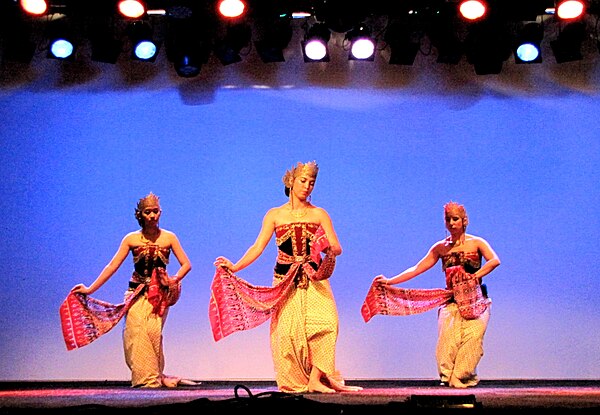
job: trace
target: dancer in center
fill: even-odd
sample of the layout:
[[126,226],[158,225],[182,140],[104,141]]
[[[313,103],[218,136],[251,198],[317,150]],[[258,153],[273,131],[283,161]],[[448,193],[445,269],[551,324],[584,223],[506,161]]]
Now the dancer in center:
[[[282,205],[269,209],[264,216],[261,229],[254,243],[235,264],[224,256],[218,257],[214,264],[217,268],[211,289],[212,293],[209,313],[215,341],[235,331],[253,328],[271,318],[270,335],[271,349],[278,389],[283,392],[294,393],[318,392],[327,393],[358,391],[363,388],[346,385],[335,366],[335,355],[338,332],[338,317],[337,308],[329,280],[335,266],[336,257],[343,252],[328,212],[310,203],[318,172],[318,165],[314,162],[299,163],[283,175],[285,193],[290,199]],[[252,286],[234,274],[253,263],[263,252],[274,234],[278,250],[272,287]]]

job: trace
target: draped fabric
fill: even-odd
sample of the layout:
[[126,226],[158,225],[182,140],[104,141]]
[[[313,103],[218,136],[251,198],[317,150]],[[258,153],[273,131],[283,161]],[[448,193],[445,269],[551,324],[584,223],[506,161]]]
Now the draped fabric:
[[153,307],[152,312],[160,316],[164,315],[167,308],[177,302],[180,296],[181,290],[181,282],[176,280],[176,278],[169,277],[165,269],[163,268],[155,268],[152,273],[150,284],[148,286],[148,292],[147,296],[148,300]]
[[165,267],[168,262],[170,249],[151,244],[133,248],[135,269],[130,282],[130,287],[135,287],[127,292],[124,302],[119,304],[112,304],[81,293],[69,293],[59,307],[59,311],[63,336],[68,350],[85,346],[109,331],[125,316],[132,305],[147,288],[147,297],[153,308],[152,312],[160,316],[164,315],[166,308],[174,304],[180,296],[181,284],[168,276]]
[[[209,318],[215,342],[237,331],[247,330],[259,326],[269,319],[275,310],[294,288],[298,282],[294,279],[299,275],[305,275],[313,281],[329,278],[335,265],[335,257],[327,255],[322,259],[321,254],[329,248],[329,243],[323,228],[319,227],[310,243],[310,256],[299,258],[279,252],[278,257],[278,263],[290,266],[285,276],[272,286],[261,286],[253,285],[220,266],[216,269],[211,286],[211,297],[209,303]],[[320,266],[316,271],[306,259],[310,259]]]
[[89,344],[112,329],[123,317],[145,286],[140,285],[132,294],[128,296],[124,302],[116,305],[83,294],[70,292],[59,308],[63,337],[68,351],[82,347]]
[[490,300],[483,296],[479,280],[471,274],[466,273],[462,264],[445,268],[446,276],[446,281],[450,282],[451,289],[409,289],[373,282],[368,292],[361,308],[361,315],[366,323],[376,314],[400,316],[422,313],[437,307],[453,302],[457,303],[461,316],[466,319],[475,319],[487,309]]
[[422,313],[447,303],[452,299],[452,291],[445,289],[409,289],[382,284],[373,282],[368,292],[361,308],[361,314],[365,322],[368,322],[373,316],[379,314],[384,315],[401,316],[410,315]]

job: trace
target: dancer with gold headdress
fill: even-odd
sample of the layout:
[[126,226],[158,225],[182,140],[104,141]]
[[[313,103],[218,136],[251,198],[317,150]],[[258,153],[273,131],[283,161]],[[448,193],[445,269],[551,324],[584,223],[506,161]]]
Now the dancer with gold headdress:
[[[388,315],[410,315],[424,312],[438,307],[438,339],[436,349],[436,357],[438,372],[442,385],[458,388],[465,388],[477,385],[479,381],[476,369],[483,354],[483,341],[490,315],[491,300],[487,295],[487,290],[481,279],[494,270],[500,263],[500,259],[487,241],[483,238],[466,233],[469,218],[463,205],[451,201],[444,205],[444,217],[446,228],[450,235],[432,245],[426,255],[415,265],[389,279],[381,275],[375,277],[361,309],[362,317],[367,323],[375,314]],[[445,274],[446,289],[406,289],[392,286],[409,280],[429,270],[440,260]]]
[[[174,387],[181,383],[194,384],[189,381],[163,373],[165,363],[163,351],[163,338],[162,333],[169,309],[179,298],[182,279],[191,271],[191,264],[176,234],[159,226],[159,220],[162,213],[158,197],[152,193],[139,200],[134,214],[142,229],[127,234],[122,240],[116,253],[91,285],[78,284],[74,286],[60,308],[61,321],[66,345],[69,350],[87,345],[114,327],[124,317],[125,325],[123,333],[123,343],[126,362],[131,371],[131,383],[133,387],[155,388],[163,386]],[[115,305],[89,297],[110,279],[120,267],[130,252],[133,258],[134,269],[123,303]],[[175,275],[168,276],[166,269],[171,251],[181,265]]]
[[[338,319],[337,308],[329,280],[335,265],[336,257],[343,252],[328,212],[310,202],[318,172],[318,165],[314,162],[299,163],[284,174],[283,180],[288,201],[267,211],[263,219],[260,231],[254,243],[235,264],[224,256],[218,257],[215,262],[216,270],[212,285],[209,315],[214,337],[216,341],[236,331],[249,329],[258,326],[270,318],[270,333],[271,349],[278,389],[288,393],[357,391],[363,388],[346,385],[335,366],[335,352],[338,333]],[[272,287],[253,286],[234,274],[253,263],[263,252],[274,234],[278,250]]]

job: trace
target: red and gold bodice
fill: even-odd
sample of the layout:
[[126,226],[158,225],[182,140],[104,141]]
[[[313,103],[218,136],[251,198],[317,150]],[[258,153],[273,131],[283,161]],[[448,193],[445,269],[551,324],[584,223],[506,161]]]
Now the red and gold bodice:
[[165,268],[169,262],[170,248],[162,248],[158,245],[149,243],[144,245],[138,246],[131,249],[133,255],[134,271],[130,282],[149,284],[154,268]]
[[[315,234],[319,226],[317,223],[296,222],[278,226],[275,228],[276,242],[278,249],[277,261],[274,270],[276,278],[283,278],[289,271],[293,263],[300,263],[304,266],[309,266],[316,270],[318,269],[318,264],[311,260],[310,242],[315,238]],[[296,278],[296,285],[299,287],[305,287],[308,283],[307,277],[305,272],[299,272]]]

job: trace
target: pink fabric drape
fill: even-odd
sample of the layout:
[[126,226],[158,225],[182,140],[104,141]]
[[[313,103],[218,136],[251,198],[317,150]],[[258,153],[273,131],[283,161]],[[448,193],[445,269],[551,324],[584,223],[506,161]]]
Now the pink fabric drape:
[[144,285],[140,285],[124,302],[116,305],[82,294],[70,292],[60,306],[59,311],[63,336],[68,351],[82,347],[89,344],[112,329],[121,319],[126,313],[135,299],[144,287]]
[[409,289],[377,283],[374,281],[371,285],[361,308],[361,315],[366,323],[376,314],[400,316],[422,313],[443,305],[451,301],[455,301],[462,316],[467,319],[474,319],[481,315],[491,301],[483,296],[480,283],[473,275],[465,272],[463,266],[455,266],[446,268],[447,280],[453,282],[452,289]]
[[381,284],[373,282],[368,292],[361,308],[361,313],[364,321],[367,322],[376,314],[400,316],[398,315],[409,315],[422,313],[445,304],[452,299],[452,291],[444,289],[409,289]]
[[[299,271],[303,271],[312,279],[324,279],[324,273],[317,272],[306,262],[293,262],[284,279],[274,286],[256,286],[251,284],[225,269],[217,266],[211,286],[211,297],[209,303],[209,319],[215,341],[218,341],[237,331],[247,330],[259,326],[269,319],[273,312],[280,303],[285,300],[287,293],[294,288],[294,278]],[[311,259],[318,264],[322,263],[321,254],[329,248],[329,242],[323,229],[319,227],[311,244]],[[330,276],[335,260],[328,260],[326,256],[325,262],[329,272],[325,274],[327,278]]]
[[[123,303],[113,304],[79,293],[69,293],[60,306],[59,311],[63,336],[68,350],[72,350],[89,344],[112,329],[124,316],[146,285],[141,283]],[[164,268],[154,268],[148,287],[148,300],[153,306],[153,312],[162,316],[168,307],[174,304],[180,296],[181,284],[168,276]]]

